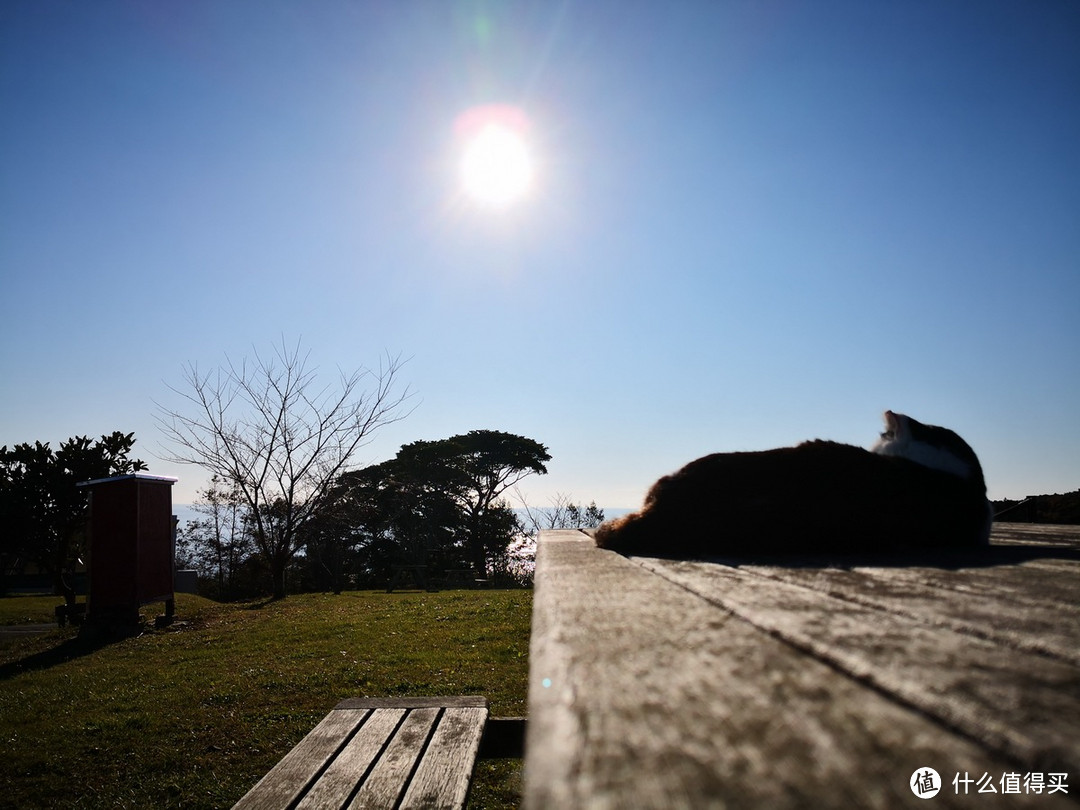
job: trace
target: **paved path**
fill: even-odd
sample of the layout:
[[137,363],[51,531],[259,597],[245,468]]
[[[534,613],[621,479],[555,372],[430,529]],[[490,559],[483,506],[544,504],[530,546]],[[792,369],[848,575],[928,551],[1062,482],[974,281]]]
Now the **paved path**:
[[53,622],[45,624],[29,624],[0,626],[0,640],[18,639],[17,638],[44,633],[56,628],[57,624]]

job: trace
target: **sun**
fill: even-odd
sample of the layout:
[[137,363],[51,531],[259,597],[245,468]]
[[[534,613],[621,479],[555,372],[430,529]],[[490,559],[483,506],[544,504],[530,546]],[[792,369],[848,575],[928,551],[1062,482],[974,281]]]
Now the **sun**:
[[474,109],[458,124],[463,144],[460,161],[460,177],[464,193],[475,203],[488,208],[505,208],[525,198],[534,184],[534,165],[525,133],[524,116],[512,108],[500,107]]
[[503,207],[523,197],[531,187],[533,176],[532,162],[525,141],[518,133],[498,125],[492,124],[485,127],[470,139],[464,151],[461,163],[461,175],[464,189],[468,196],[477,202],[496,207]]

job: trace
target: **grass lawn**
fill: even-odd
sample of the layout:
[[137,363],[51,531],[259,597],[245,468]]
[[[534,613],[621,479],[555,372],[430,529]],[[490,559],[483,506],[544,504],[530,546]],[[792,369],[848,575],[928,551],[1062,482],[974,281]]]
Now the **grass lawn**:
[[[338,595],[296,595],[279,602],[222,605],[189,595],[177,595],[178,626],[96,648],[81,646],[70,627],[0,645],[0,808],[229,808],[343,697],[366,696],[480,694],[489,699],[493,716],[525,716],[531,590],[406,593],[357,592]],[[469,807],[514,807],[520,787],[520,761],[479,761]],[[0,624],[51,621],[57,597],[13,597],[0,600]]]

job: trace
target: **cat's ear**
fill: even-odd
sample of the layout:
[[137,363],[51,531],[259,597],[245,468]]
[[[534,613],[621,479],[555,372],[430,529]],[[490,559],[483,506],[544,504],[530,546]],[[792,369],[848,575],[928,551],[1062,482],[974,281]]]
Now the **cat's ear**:
[[901,425],[901,420],[906,417],[899,415],[890,410],[886,410],[883,415],[884,427],[884,431],[880,433],[878,440],[871,449],[872,452],[886,454],[890,445],[897,441]]

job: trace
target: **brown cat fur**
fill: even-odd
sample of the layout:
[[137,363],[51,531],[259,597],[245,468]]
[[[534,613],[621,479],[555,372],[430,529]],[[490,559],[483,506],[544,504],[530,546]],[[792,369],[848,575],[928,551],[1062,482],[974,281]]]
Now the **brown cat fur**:
[[885,415],[887,430],[873,450],[820,440],[768,451],[714,454],[695,460],[673,474],[662,478],[650,489],[642,509],[601,525],[596,534],[596,545],[628,554],[688,558],[714,556],[832,552],[872,552],[908,548],[971,548],[987,544],[991,519],[981,467],[972,449],[955,433],[888,411]]

